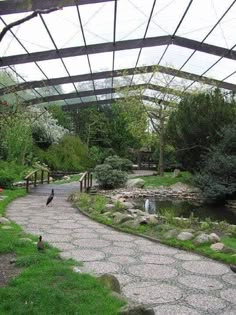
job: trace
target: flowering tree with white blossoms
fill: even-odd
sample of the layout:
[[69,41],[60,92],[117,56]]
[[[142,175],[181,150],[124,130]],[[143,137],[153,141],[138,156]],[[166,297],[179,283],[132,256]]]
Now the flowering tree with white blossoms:
[[50,145],[54,143],[58,143],[60,140],[64,135],[69,133],[69,131],[63,127],[59,125],[57,119],[53,118],[52,114],[43,108],[36,107],[31,106],[29,109],[30,118],[32,125],[32,133],[34,138],[37,143],[44,147],[48,147]]

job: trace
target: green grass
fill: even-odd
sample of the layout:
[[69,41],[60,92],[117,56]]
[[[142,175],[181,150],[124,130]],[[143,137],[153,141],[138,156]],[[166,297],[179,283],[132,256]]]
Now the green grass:
[[26,189],[24,188],[15,188],[17,189],[9,190],[4,190],[1,194],[0,192],[0,196],[6,196],[6,198],[2,200],[0,200],[0,215],[4,215],[4,212],[7,205],[13,200],[19,197],[22,197],[26,195]]
[[[75,203],[75,206],[79,207],[82,212],[86,213],[93,219],[103,224],[110,226],[119,230],[125,232],[133,234],[140,234],[151,237],[164,244],[186,250],[187,251],[195,252],[216,260],[226,263],[236,264],[236,258],[232,252],[226,253],[213,251],[210,247],[210,244],[194,245],[191,240],[185,241],[174,239],[164,239],[163,235],[167,230],[177,228],[174,225],[167,229],[166,226],[169,224],[161,225],[141,225],[136,229],[128,228],[118,224],[114,224],[111,218],[107,217],[102,214],[103,211],[102,204],[104,205],[108,202],[104,196],[93,196],[86,194],[79,194],[79,197]],[[236,239],[232,237],[222,237],[222,242],[228,247],[236,251]]]
[[173,172],[165,172],[163,177],[159,176],[160,175],[154,176],[143,176],[142,178],[145,182],[145,186],[143,187],[152,187],[165,186],[169,186],[178,182],[186,183],[187,184],[191,184],[192,178],[192,174],[188,172],[181,172],[179,176],[175,178],[172,178]]
[[81,177],[81,175],[70,175],[70,179],[64,180],[66,179],[57,180],[52,183],[59,184],[69,183],[72,182],[79,181]]
[[[34,241],[38,241],[35,237],[25,234],[18,225],[11,223],[12,229],[6,230],[0,226],[0,253],[15,253],[17,258],[16,265],[22,269],[21,273],[15,278],[11,280],[7,286],[0,288],[0,314],[8,315],[44,315],[46,314],[73,315],[77,314],[82,315],[115,315],[125,302],[117,299],[110,295],[110,291],[89,274],[76,273],[72,271],[72,266],[81,265],[73,260],[62,260],[59,255],[59,251],[45,243],[45,252],[40,252],[36,249],[36,245],[32,242],[20,240],[23,236],[30,238]],[[7,197],[4,201],[0,201],[1,213],[4,213],[7,204],[16,197],[25,195],[25,190],[21,189],[22,190],[4,191]]]

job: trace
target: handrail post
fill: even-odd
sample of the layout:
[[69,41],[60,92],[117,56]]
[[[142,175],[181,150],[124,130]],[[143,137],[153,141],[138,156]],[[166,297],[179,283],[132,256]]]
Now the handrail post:
[[48,170],[47,182],[49,185],[50,181],[50,174]]
[[84,182],[80,181],[80,192],[84,191],[83,190],[83,183]]
[[84,188],[86,192],[86,184],[87,174],[86,172],[84,179]]
[[93,176],[91,172],[90,177],[90,187],[92,187],[92,182]]
[[87,176],[88,174],[87,183],[87,187],[89,190],[90,186],[90,173],[88,171]]
[[35,175],[34,178],[34,187],[36,187],[37,179],[37,172],[35,172],[34,175]]
[[29,178],[27,178],[26,181],[26,191],[28,194],[29,190]]
[[44,170],[41,170],[41,184],[43,184],[44,176]]

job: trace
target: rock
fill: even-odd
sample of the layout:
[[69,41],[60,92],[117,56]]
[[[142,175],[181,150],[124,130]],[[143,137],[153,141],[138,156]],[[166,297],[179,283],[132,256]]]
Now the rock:
[[224,244],[219,242],[220,243],[215,243],[210,246],[211,249],[215,251],[222,251],[224,247]]
[[185,192],[189,190],[190,188],[190,186],[186,184],[179,182],[176,183],[168,187],[170,188],[170,189],[175,192]]
[[204,233],[200,234],[193,240],[194,245],[195,244],[196,245],[207,243],[209,243],[209,235]]
[[104,274],[96,278],[103,284],[103,285],[111,290],[116,292],[120,294],[121,292],[120,284],[118,280],[114,275],[110,274]]
[[173,229],[168,231],[162,236],[166,239],[169,239],[174,238],[178,235],[179,231],[177,229]]
[[137,229],[139,226],[140,225],[138,221],[136,220],[129,220],[123,223],[122,224],[123,227],[125,227],[133,229]]
[[145,181],[143,179],[139,178],[135,178],[133,179],[129,179],[126,184],[126,186],[130,188],[133,187],[139,188],[143,188],[145,184]]
[[181,171],[178,169],[174,169],[172,176],[172,178],[180,177],[179,176]]
[[0,224],[9,224],[10,222],[7,218],[3,217],[0,216]]
[[156,215],[149,215],[146,219],[148,224],[150,224],[157,225],[159,222],[157,218],[156,219]]
[[188,232],[180,232],[182,233],[178,234],[177,238],[178,240],[182,240],[183,241],[192,239],[194,236],[192,233]]
[[133,216],[139,216],[143,215],[144,212],[138,209],[127,209],[127,212]]
[[131,215],[127,214],[120,213],[118,212],[119,213],[115,212],[117,213],[114,218],[113,221],[116,224],[120,224],[132,219],[134,218]]
[[130,209],[134,208],[134,204],[131,202],[126,201],[122,203],[122,206],[126,208],[124,209]]
[[128,304],[121,308],[119,312],[117,313],[120,315],[155,315],[155,313],[153,309],[148,307],[148,309],[146,306],[142,305],[138,305]]
[[221,241],[219,236],[215,233],[211,233],[209,236],[209,241],[212,243],[219,243]]
[[73,267],[73,271],[77,273],[81,273],[81,270],[77,267]]

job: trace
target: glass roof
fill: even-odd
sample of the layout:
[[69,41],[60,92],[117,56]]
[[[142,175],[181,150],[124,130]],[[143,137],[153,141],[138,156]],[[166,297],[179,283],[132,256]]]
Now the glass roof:
[[[162,98],[166,96],[162,93],[155,90],[154,85],[165,87],[168,100],[168,89],[191,92],[197,89],[208,89],[212,87],[209,79],[205,84],[201,83],[204,78],[211,79],[214,86],[218,86],[227,91],[232,90],[236,91],[236,40],[234,34],[236,27],[236,1],[230,0],[138,0],[123,0],[83,1],[88,4],[72,5],[72,1],[63,0],[64,8],[58,8],[49,13],[44,12],[12,28],[10,24],[30,15],[25,1],[19,0],[15,6],[8,1],[0,1],[0,33],[6,26],[10,27],[0,42],[0,67],[8,72],[21,86],[14,86],[18,98],[25,100],[34,99],[35,104],[42,102],[38,97],[44,97],[43,103],[51,103],[50,96],[57,95],[57,104],[65,105],[99,101],[117,98],[119,94],[113,89],[121,86],[153,84],[146,89],[144,95]],[[0,98],[15,99],[5,87],[15,85],[11,79],[0,83]],[[37,3],[37,9],[42,10],[53,8],[51,0],[44,2],[32,0],[32,4]],[[79,93],[85,91],[89,92],[81,97],[71,98],[67,96],[71,93]],[[150,67],[157,64],[163,67],[160,73]],[[139,68],[144,66],[149,67],[144,75]],[[99,88],[105,94],[100,94]]]

